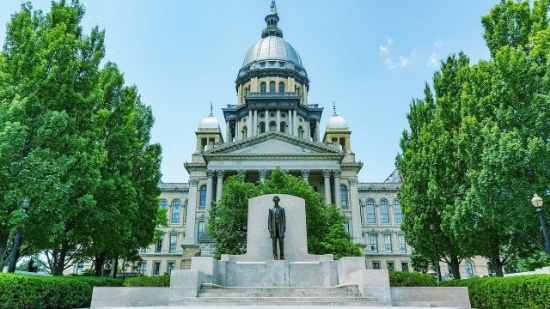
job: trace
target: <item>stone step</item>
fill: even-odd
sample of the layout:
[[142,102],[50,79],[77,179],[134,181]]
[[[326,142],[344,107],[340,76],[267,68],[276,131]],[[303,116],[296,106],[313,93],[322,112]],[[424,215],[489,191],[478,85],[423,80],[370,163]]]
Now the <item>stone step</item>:
[[187,298],[184,300],[182,305],[190,305],[229,306],[260,306],[264,305],[277,306],[332,306],[336,307],[341,306],[361,306],[365,307],[378,306],[392,306],[379,301],[375,298],[340,297],[330,297],[326,298],[320,297],[206,297],[208,298],[200,297],[196,298]]
[[214,285],[203,285],[199,293],[199,297],[276,297],[278,296],[293,297],[362,297],[357,286],[346,286],[327,288],[322,287],[312,288],[277,287],[261,287],[263,288],[253,287],[248,288],[242,287],[222,287]]
[[345,285],[334,287],[225,287],[214,284],[206,283],[202,285],[197,298],[186,298],[183,304],[190,305],[207,305],[232,306],[263,306],[267,305],[276,306],[332,306],[336,307],[343,306],[350,306],[355,307],[362,306],[366,307],[381,306],[390,306],[389,304],[380,301],[375,297],[371,296],[363,297],[360,292],[357,285]]

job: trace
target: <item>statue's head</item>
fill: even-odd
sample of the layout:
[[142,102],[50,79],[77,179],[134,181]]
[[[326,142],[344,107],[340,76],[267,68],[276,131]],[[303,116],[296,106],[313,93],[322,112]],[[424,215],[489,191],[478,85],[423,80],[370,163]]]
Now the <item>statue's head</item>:
[[277,196],[275,196],[274,195],[273,200],[276,204],[280,201],[280,198]]

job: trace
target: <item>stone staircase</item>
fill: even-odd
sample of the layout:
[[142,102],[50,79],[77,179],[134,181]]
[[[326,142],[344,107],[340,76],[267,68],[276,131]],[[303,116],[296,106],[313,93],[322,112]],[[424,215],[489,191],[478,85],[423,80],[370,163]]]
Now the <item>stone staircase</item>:
[[345,285],[334,287],[225,287],[206,283],[202,285],[197,298],[186,298],[185,305],[193,305],[198,306],[202,305],[217,306],[286,306],[292,307],[305,306],[331,306],[335,307],[342,306],[361,306],[365,307],[384,306],[392,306],[390,304],[380,301],[375,297],[371,296],[365,297],[361,295],[357,285]]

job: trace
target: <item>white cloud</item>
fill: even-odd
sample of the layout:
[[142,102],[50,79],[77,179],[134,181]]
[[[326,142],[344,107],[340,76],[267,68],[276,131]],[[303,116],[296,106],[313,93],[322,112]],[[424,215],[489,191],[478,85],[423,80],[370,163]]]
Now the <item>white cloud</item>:
[[443,44],[442,42],[438,40],[439,41],[436,41],[433,43],[434,47],[439,48],[441,48]]
[[391,55],[390,46],[393,45],[394,41],[390,36],[386,36],[386,40],[387,40],[385,45],[380,45],[379,49],[379,53],[385,55],[385,64],[387,68],[392,70],[399,68],[404,68],[409,66],[413,63],[413,59],[417,56],[417,49],[412,49],[409,56],[404,56],[400,55],[395,57]]
[[436,67],[438,63],[438,57],[435,51],[430,56],[427,65],[431,67]]
[[393,43],[394,42],[392,38],[388,36],[386,36],[387,41],[385,45],[380,45],[379,50],[380,53],[385,54],[389,54],[389,51],[390,47]]
[[399,66],[401,67],[405,67],[409,66],[412,62],[411,62],[410,58],[401,56],[399,56]]

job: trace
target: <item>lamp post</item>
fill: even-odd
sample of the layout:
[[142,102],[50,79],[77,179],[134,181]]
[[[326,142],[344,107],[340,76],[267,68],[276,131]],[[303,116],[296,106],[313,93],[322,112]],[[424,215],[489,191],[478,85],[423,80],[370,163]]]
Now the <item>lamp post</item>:
[[550,242],[544,218],[542,212],[543,199],[540,197],[536,194],[535,193],[531,201],[537,212],[539,216],[540,222],[542,228],[545,241],[546,249],[547,253],[550,259]]
[[[17,230],[13,243],[9,261],[8,270],[9,273],[14,273],[15,271],[17,256],[17,252],[19,245],[21,237],[22,229],[21,225],[20,225]],[[25,196],[22,202],[22,208],[24,212],[26,211],[30,204],[30,198],[27,196]]]

